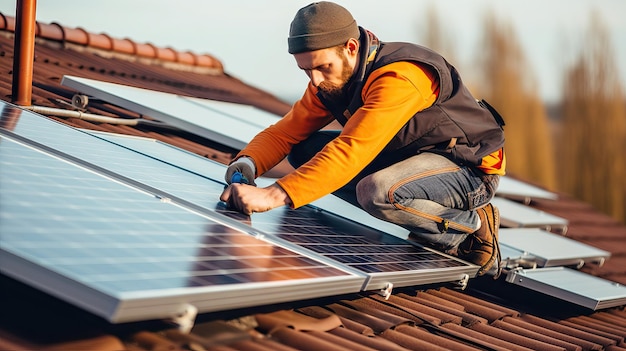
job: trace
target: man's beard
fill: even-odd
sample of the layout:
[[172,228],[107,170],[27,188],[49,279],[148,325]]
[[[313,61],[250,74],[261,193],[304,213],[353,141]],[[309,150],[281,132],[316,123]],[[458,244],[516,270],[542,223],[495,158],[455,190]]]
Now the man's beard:
[[352,75],[352,69],[349,65],[347,57],[343,53],[342,58],[343,66],[341,76],[341,82],[338,84],[331,83],[327,81],[323,81],[318,85],[318,89],[323,93],[326,98],[330,100],[337,101],[341,100],[345,95],[346,86]]

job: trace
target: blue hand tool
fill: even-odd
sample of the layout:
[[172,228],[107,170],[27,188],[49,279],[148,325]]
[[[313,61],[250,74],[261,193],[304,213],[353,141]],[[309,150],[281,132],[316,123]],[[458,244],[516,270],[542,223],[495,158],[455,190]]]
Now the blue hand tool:
[[249,182],[247,178],[240,172],[237,171],[236,173],[235,171],[231,177],[231,184],[234,183],[249,184]]

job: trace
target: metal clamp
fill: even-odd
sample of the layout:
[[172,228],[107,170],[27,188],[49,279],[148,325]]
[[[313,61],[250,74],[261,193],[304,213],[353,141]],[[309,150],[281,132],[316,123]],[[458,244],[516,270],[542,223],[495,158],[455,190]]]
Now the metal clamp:
[[385,287],[378,292],[378,294],[379,294],[385,298],[385,300],[388,300],[392,293],[393,287],[393,283],[388,282]]
[[185,333],[189,333],[193,327],[198,313],[198,309],[194,306],[190,304],[185,304],[181,307],[182,311],[175,316],[168,320],[177,325],[180,332]]
[[454,288],[461,290],[465,290],[468,284],[470,276],[467,274],[463,274],[460,280],[456,282],[456,287]]

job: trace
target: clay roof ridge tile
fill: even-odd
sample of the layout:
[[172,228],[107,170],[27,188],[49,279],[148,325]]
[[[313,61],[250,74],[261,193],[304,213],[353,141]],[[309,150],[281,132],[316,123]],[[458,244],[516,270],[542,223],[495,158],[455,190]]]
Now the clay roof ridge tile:
[[1,13],[0,14],[0,18],[2,18],[2,25],[0,28],[3,29],[10,31],[15,31],[15,18],[11,16],[7,16]]
[[[189,51],[182,52],[170,47],[159,47],[149,43],[138,43],[128,38],[120,39],[114,38],[105,33],[92,33],[80,27],[72,28],[64,26],[55,22],[48,24],[37,21],[36,26],[36,34],[38,37],[63,43],[68,43],[126,54],[134,55],[194,66],[223,70],[223,65],[218,59],[211,55],[207,54],[199,54]],[[0,12],[0,29],[11,31],[15,32],[15,17],[6,15]]]

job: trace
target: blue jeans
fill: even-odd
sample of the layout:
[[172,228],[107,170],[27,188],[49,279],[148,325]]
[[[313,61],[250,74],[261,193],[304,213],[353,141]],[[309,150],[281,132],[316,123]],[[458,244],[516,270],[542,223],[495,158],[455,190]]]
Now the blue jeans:
[[[440,248],[447,249],[455,248],[470,234],[480,227],[476,209],[487,205],[494,195],[499,182],[499,176],[485,174],[473,167],[461,166],[443,156],[433,153],[425,152],[388,164],[389,157],[378,157],[362,172],[348,184],[335,193],[350,202],[357,203],[367,212],[377,218],[394,223],[410,231],[412,237]],[[295,168],[309,159],[339,132],[321,131],[294,147],[288,159]]]

